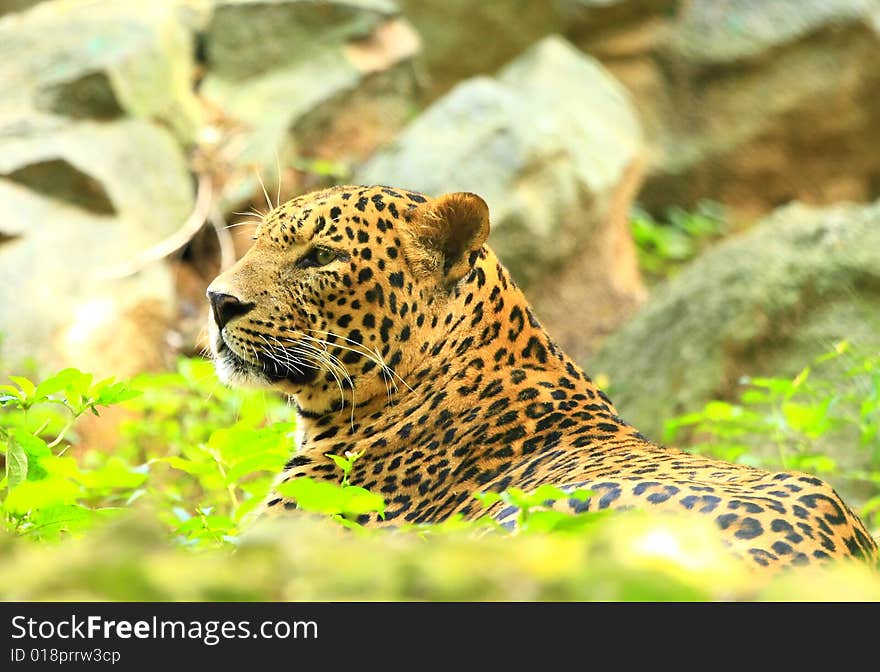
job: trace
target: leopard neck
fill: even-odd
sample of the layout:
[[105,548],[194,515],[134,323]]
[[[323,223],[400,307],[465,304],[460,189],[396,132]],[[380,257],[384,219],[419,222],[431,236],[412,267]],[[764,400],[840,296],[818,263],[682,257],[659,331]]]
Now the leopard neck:
[[300,450],[332,452],[349,447],[352,441],[362,440],[412,423],[445,422],[491,403],[502,391],[519,387],[534,395],[533,403],[553,403],[553,392],[563,386],[585,395],[610,416],[617,417],[611,401],[559,347],[540,324],[525,296],[489,248],[484,248],[471,273],[461,281],[436,315],[436,323],[425,333],[438,334],[430,339],[426,338],[406,356],[396,374],[399,380],[393,393],[376,395],[355,405],[318,414],[299,409]]

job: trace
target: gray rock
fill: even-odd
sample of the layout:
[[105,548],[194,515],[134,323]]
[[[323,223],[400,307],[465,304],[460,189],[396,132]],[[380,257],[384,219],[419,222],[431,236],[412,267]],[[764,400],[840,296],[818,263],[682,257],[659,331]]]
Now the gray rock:
[[67,201],[83,209],[105,215],[115,215],[142,229],[130,243],[134,246],[159,240],[179,227],[189,214],[193,204],[192,183],[183,151],[169,132],[148,122],[137,120],[123,120],[111,122],[73,122],[57,117],[30,115],[26,118],[0,117],[0,176],[62,201]]
[[642,121],[648,146],[645,184],[638,198],[643,205],[657,212],[671,206],[695,206],[702,198],[723,202],[737,223],[746,223],[793,199],[820,205],[843,200],[868,201],[879,196],[880,154],[869,150],[880,142],[880,69],[880,0],[557,0],[566,23],[565,34],[581,49],[599,59],[630,91]]
[[552,37],[542,41],[506,67],[494,79],[479,77],[462,83],[420,115],[389,145],[356,172],[355,182],[391,184],[433,194],[459,190],[478,192],[488,203],[493,220],[492,246],[524,286],[557,268],[606,224],[612,197],[628,168],[638,161],[641,144],[640,128],[625,91],[596,61],[581,54],[560,38]]
[[662,133],[657,136],[642,201],[654,207],[661,201],[689,205],[706,196],[723,202],[744,221],[794,199],[818,205],[843,200],[867,201],[877,195],[880,154],[865,149],[880,143],[880,70],[875,66],[880,59],[880,4],[877,0],[815,1],[776,0],[769,2],[738,0],[721,4],[702,0],[686,4],[666,51],[669,90],[675,104]]
[[632,319],[608,339],[599,353],[586,364],[591,375],[609,375],[612,397],[623,417],[653,438],[660,439],[664,422],[679,414],[697,410],[712,398],[736,399],[740,376],[791,376],[838,341],[848,339],[859,349],[880,349],[880,201],[868,206],[843,204],[818,210],[799,204],[781,208],[745,234],[713,247],[660,289]]
[[379,24],[395,17],[400,12],[393,0],[217,0],[206,31],[205,44],[208,67],[212,74],[227,80],[240,80],[271,71],[301,64],[324,51],[337,51],[348,42],[369,37]]
[[677,52],[695,63],[706,65],[739,62],[764,56],[769,50],[795,42],[817,32],[852,23],[871,21],[871,14],[880,11],[878,0],[736,0],[720,3],[709,0],[696,0],[685,7],[677,28],[673,46]]
[[397,0],[405,16],[412,22],[423,38],[424,46],[422,60],[425,65],[428,99],[433,100],[446,93],[461,80],[479,75],[490,75],[543,37],[561,32],[563,26],[557,8],[558,2],[524,2],[520,0],[493,0],[489,2],[474,2],[470,0]]
[[625,91],[596,61],[578,52],[560,37],[545,38],[499,72],[496,78],[479,77],[463,82],[425,111],[390,144],[357,171],[354,182],[391,184],[435,195],[453,191],[473,191],[488,202],[492,221],[491,245],[527,292],[539,316],[564,349],[576,357],[583,357],[642,300],[642,287],[626,216],[640,180],[641,130]]
[[104,3],[76,0],[68,2],[45,2],[24,12],[5,15],[0,20],[0,110],[34,110],[76,118],[113,119],[127,116],[157,121],[171,128],[181,142],[192,142],[200,120],[200,110],[192,89],[194,74],[194,49],[190,35],[181,22],[175,4],[149,2]]
[[417,33],[398,15],[397,6],[385,0],[335,0],[329,3],[312,0],[279,0],[272,2],[247,2],[224,0],[218,3],[206,28],[205,42],[209,69],[199,90],[203,97],[222,112],[227,129],[218,155],[229,171],[220,199],[221,209],[228,212],[259,190],[257,173],[270,183],[277,179],[278,168],[318,159],[343,167],[366,156],[403,126],[410,112],[417,87],[412,60],[421,47]]
[[[144,121],[74,122],[62,118],[36,116],[17,123],[8,119],[0,128],[0,305],[15,306],[15,310],[0,311],[0,331],[3,335],[2,361],[13,368],[27,358],[38,362],[43,372],[72,363],[99,373],[117,364],[116,372],[137,370],[129,355],[166,347],[160,340],[147,344],[144,328],[126,331],[125,321],[110,319],[148,304],[152,313],[170,319],[175,304],[174,289],[169,269],[164,262],[146,264],[128,278],[107,277],[118,266],[137,259],[142,251],[180,228],[193,207],[192,183],[183,154],[170,132]],[[84,329],[109,346],[89,359],[72,359]],[[128,338],[112,339],[113,334],[128,334]]]

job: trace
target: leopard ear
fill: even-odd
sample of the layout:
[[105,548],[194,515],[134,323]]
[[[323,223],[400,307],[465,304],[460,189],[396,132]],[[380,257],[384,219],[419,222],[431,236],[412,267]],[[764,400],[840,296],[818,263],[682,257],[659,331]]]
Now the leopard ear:
[[452,286],[470,271],[482,246],[488,237],[490,228],[488,207],[483,199],[475,194],[466,192],[457,192],[443,195],[411,210],[408,214],[412,236],[409,258],[411,263],[419,269],[441,276],[445,285]]

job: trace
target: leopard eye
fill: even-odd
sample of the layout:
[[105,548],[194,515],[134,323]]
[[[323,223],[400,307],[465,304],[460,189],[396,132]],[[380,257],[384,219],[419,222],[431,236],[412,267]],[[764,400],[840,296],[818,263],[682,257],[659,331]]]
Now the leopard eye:
[[320,247],[315,248],[314,257],[317,263],[322,266],[331,262],[337,258],[336,252],[328,248]]
[[317,246],[313,248],[297,262],[297,266],[301,268],[313,267],[317,267],[326,265],[337,259],[339,255],[332,249],[320,246]]

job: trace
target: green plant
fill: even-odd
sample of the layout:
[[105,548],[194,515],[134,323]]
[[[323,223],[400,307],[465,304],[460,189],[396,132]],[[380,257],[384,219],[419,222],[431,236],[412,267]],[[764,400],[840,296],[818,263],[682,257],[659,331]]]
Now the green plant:
[[722,207],[716,203],[708,201],[702,201],[693,212],[677,207],[669,208],[663,220],[655,219],[651,214],[639,207],[633,209],[630,216],[630,225],[638,256],[640,268],[648,274],[659,277],[667,277],[673,275],[683,263],[694,257],[706,243],[723,234],[725,230],[725,224]]
[[383,518],[385,510],[385,503],[382,497],[361,487],[344,484],[339,485],[326,481],[318,481],[305,477],[280,484],[277,488],[279,493],[295,500],[299,508],[305,511],[327,515],[349,528],[361,528],[357,520],[359,516],[376,512]]
[[[847,342],[840,342],[830,351],[817,358],[793,377],[765,377],[743,378],[744,389],[737,403],[717,400],[706,403],[702,409],[670,420],[665,427],[664,442],[689,442],[693,451],[760,467],[811,472],[855,486],[852,499],[865,501],[860,510],[871,527],[880,527],[880,370],[880,354],[855,354]],[[853,446],[859,447],[853,460]]]
[[131,381],[143,394],[128,404],[133,416],[120,425],[121,438],[115,449],[135,460],[144,460],[151,469],[145,493],[156,508],[158,517],[175,532],[180,542],[197,545],[236,541],[249,516],[262,501],[293,449],[295,424],[291,420],[293,414],[284,401],[273,394],[255,390],[235,391],[220,384],[209,361],[197,359],[181,359],[174,373],[143,375]]
[[[392,531],[358,526],[359,516],[386,511],[381,496],[350,484],[350,474],[361,454],[330,455],[340,470],[338,482],[295,479],[279,488],[313,516],[271,517],[249,534],[248,518],[293,450],[292,413],[282,398],[260,392],[231,390],[219,384],[208,361],[183,359],[173,373],[141,376],[128,383],[96,382],[80,371],[66,370],[37,384],[16,376],[0,389],[0,448],[5,475],[0,484],[0,500],[7,534],[0,534],[0,574],[19,577],[2,585],[3,599],[418,599],[755,599],[753,579],[723,551],[705,527],[652,512],[594,512],[572,516],[552,509],[555,500],[589,498],[587,491],[565,492],[552,486],[475,495],[485,506],[516,506],[517,534],[510,534],[487,516],[467,521],[456,515],[437,525],[399,525]],[[831,438],[839,428],[857,433],[867,459],[860,474],[877,482],[877,430],[880,365],[877,357],[851,358],[843,374],[853,389],[827,383],[816,373],[848,353],[845,345],[792,379],[755,379],[740,404],[710,405],[669,431],[732,432],[714,450],[732,450],[747,427],[765,441],[770,427],[791,444],[762,460],[785,459],[787,467],[828,468],[808,438]],[[826,581],[808,580],[814,599],[851,599],[880,594],[880,586],[868,573],[849,576],[843,566]],[[83,417],[110,405],[126,413],[117,435],[105,447],[80,426]],[[793,581],[767,592],[770,600],[801,597],[805,582]],[[319,517],[326,516],[359,533],[340,534]],[[735,460],[757,460],[741,450]]]
[[9,530],[36,538],[55,538],[64,532],[85,529],[97,519],[111,515],[131,499],[132,492],[146,480],[144,465],[132,465],[110,456],[100,464],[90,468],[83,468],[75,458],[65,455],[69,447],[67,436],[77,419],[87,412],[98,415],[98,407],[117,404],[137,396],[137,392],[111,379],[94,382],[91,375],[69,368],[36,384],[22,376],[9,376],[10,384],[0,385],[0,450],[4,456],[5,472],[0,485],[5,526]]
[[[292,452],[294,423],[272,420],[274,415],[289,414],[283,401],[262,392],[235,393],[219,384],[208,361],[183,359],[174,373],[140,376],[126,385],[109,380],[93,383],[91,375],[69,368],[37,384],[23,377],[10,376],[10,385],[0,386],[0,442],[6,471],[0,486],[6,529],[35,538],[56,538],[65,533],[79,533],[139,500],[148,503],[181,544],[198,545],[235,542],[248,516],[263,499],[274,477]],[[128,413],[110,450],[86,443],[77,433],[77,420],[87,412],[109,405],[119,405]]]

